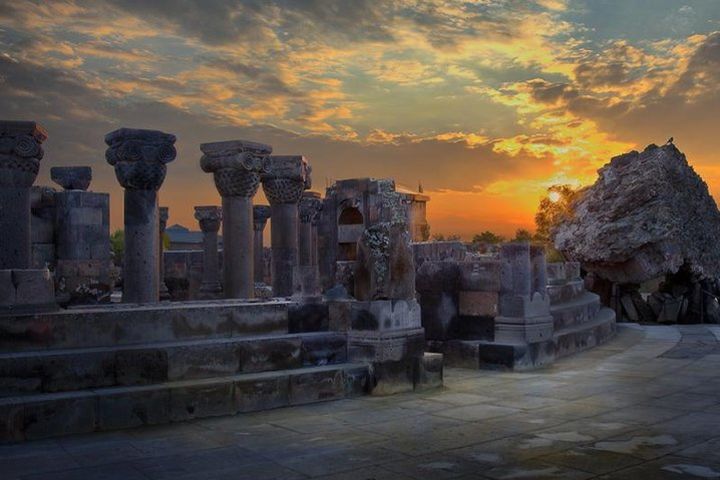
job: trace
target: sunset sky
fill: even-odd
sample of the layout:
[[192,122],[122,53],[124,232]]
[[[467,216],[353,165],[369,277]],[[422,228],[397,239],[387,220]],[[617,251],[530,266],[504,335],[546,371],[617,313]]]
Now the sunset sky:
[[277,154],[304,154],[314,167],[314,188],[324,192],[327,180],[365,176],[390,177],[412,189],[421,181],[431,199],[427,210],[433,233],[471,235],[489,229],[508,236],[519,227],[532,228],[534,211],[546,187],[556,183],[584,184],[594,182],[596,170],[615,155],[672,137],[718,198],[720,181],[720,0],[534,0],[431,1],[231,0],[92,0],[31,2],[0,0],[0,118],[37,120],[48,129],[49,137],[38,183],[48,184],[51,165],[92,165],[95,176],[92,190],[111,192],[113,228],[122,225],[122,191],[104,157],[104,134],[121,126],[157,129],[178,135],[178,153],[161,190],[162,204],[170,207],[170,222],[197,228],[192,206],[220,203],[211,177],[199,170],[200,142],[243,139],[269,143]]

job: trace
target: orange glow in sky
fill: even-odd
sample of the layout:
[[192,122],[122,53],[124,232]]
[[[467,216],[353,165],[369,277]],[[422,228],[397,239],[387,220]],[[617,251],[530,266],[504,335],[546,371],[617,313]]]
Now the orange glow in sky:
[[38,183],[48,184],[51,165],[91,165],[94,173],[93,190],[110,192],[112,227],[122,226],[122,192],[104,156],[103,134],[122,126],[158,129],[177,135],[178,155],[161,190],[161,203],[170,207],[170,222],[196,228],[193,206],[221,202],[210,176],[199,170],[200,142],[245,139],[271,144],[277,154],[304,154],[312,164],[316,191],[335,179],[358,177],[390,177],[413,189],[420,181],[431,200],[427,209],[432,233],[469,237],[486,229],[509,237],[519,228],[534,229],[534,212],[551,184],[587,185],[595,180],[597,170],[613,156],[654,143],[664,143],[670,135],[716,194],[720,188],[720,138],[717,134],[720,90],[720,2],[655,0],[650,10],[644,1],[491,0],[463,1],[370,0],[314,2],[221,0],[211,3],[189,0],[181,8],[161,2],[118,0],[15,1],[0,7],[0,109],[3,118],[37,120],[50,132]]

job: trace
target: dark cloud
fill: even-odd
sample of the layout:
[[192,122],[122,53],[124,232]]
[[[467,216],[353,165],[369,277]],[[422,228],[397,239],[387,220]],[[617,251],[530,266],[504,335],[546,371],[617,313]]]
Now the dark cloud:
[[577,90],[570,85],[565,83],[553,83],[540,79],[534,79],[525,83],[530,87],[531,96],[535,100],[542,103],[555,103],[559,100],[569,101],[577,97],[578,93]]
[[204,62],[209,66],[213,68],[225,70],[237,74],[240,80],[248,80],[254,83],[254,88],[255,92],[260,95],[264,95],[295,97],[302,97],[306,95],[303,92],[291,86],[274,73],[270,67],[253,65],[226,58],[214,58]]
[[574,71],[576,79],[580,86],[587,88],[591,88],[609,86],[621,86],[627,84],[631,81],[630,70],[624,62],[617,61],[611,62],[584,62],[578,65]]
[[387,26],[382,2],[370,0],[163,0],[157,1],[135,0],[104,0],[109,4],[131,15],[171,27],[179,34],[196,37],[209,44],[216,45],[238,42],[257,43],[271,40],[273,33],[283,40],[289,38],[301,38],[306,41],[313,36],[320,40],[327,36],[352,41],[358,40],[389,41],[393,39],[391,29]]
[[679,79],[673,86],[668,93],[669,96],[683,96],[690,92],[699,97],[709,96],[716,96],[720,94],[720,32],[715,32],[707,37],[694,53],[689,62],[686,70]]

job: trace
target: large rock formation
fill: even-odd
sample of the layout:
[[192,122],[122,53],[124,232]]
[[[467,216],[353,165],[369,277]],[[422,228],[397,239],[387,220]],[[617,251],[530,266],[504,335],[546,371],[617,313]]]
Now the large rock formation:
[[641,153],[634,151],[615,157],[599,171],[599,179],[583,192],[575,203],[573,216],[555,229],[555,247],[571,259],[582,263],[583,268],[613,282],[624,284],[636,284],[664,275],[677,273],[682,267],[699,279],[717,276],[720,271],[720,213],[703,180],[688,163],[684,155],[672,143],[659,147],[651,144]]

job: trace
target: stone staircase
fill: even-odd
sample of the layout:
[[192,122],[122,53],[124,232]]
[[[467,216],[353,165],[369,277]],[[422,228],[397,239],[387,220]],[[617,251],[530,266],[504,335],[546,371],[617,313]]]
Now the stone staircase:
[[614,336],[616,332],[615,315],[614,311],[601,305],[599,296],[585,290],[583,281],[579,279],[570,279],[564,280],[556,277],[557,284],[548,286],[547,291],[551,301],[550,312],[553,318],[554,328],[553,338],[555,346],[555,354],[558,359],[603,343]]
[[47,314],[0,316],[0,441],[14,441],[189,420],[195,418],[233,414],[342,398],[365,393],[368,387],[369,366],[348,362],[347,334],[334,332],[288,333],[289,302],[243,302],[223,301],[76,309]]

